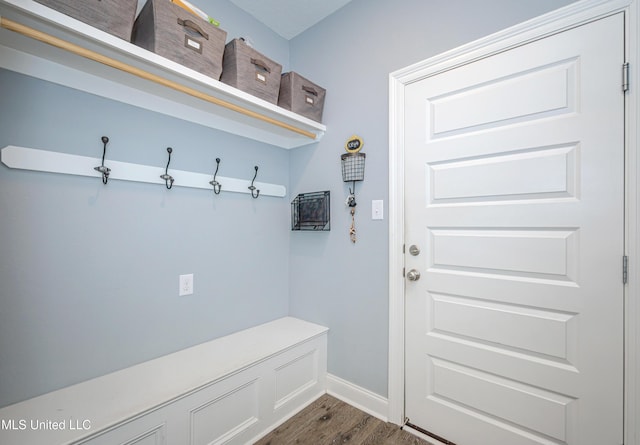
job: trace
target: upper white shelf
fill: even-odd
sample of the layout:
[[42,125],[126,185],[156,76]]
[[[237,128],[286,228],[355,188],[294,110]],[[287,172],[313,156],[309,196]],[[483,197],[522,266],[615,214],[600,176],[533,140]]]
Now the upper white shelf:
[[52,36],[171,82],[246,110],[248,114],[217,105],[126,72],[83,57],[0,26],[0,67],[87,92],[266,143],[289,149],[317,142],[327,129],[324,125],[239,90],[88,25],[31,0],[0,0],[0,24],[7,19]]

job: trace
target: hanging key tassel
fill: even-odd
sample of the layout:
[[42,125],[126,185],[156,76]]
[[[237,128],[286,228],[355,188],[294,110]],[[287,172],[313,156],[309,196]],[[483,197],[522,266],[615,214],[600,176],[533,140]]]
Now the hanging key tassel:
[[355,218],[354,219],[355,212],[355,208],[352,207],[351,210],[352,221],[351,226],[349,232],[351,241],[356,244],[356,237]]

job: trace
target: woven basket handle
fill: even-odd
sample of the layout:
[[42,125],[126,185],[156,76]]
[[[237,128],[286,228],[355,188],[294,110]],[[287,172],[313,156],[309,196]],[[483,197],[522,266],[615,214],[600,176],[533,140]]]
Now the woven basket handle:
[[301,88],[302,88],[302,90],[306,92],[315,96],[318,96],[318,92],[314,89],[311,87],[303,85]]
[[194,22],[188,19],[184,19],[178,18],[177,23],[181,26],[185,27],[199,34],[204,38],[209,41],[209,37],[207,33],[199,26]]
[[271,69],[268,67],[266,63],[258,59],[251,58],[250,61],[252,64],[257,66],[261,68],[269,73],[271,73]]

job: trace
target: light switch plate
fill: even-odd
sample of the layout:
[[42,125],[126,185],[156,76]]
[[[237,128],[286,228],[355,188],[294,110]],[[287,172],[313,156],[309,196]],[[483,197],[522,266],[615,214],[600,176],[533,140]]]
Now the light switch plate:
[[384,219],[383,202],[383,200],[372,200],[372,219],[375,220],[380,220]]

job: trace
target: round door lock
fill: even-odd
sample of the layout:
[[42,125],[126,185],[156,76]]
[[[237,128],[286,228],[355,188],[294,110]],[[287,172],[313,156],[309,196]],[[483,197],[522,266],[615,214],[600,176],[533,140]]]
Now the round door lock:
[[416,281],[420,279],[420,272],[414,269],[411,269],[407,274],[407,279],[410,281]]
[[420,253],[420,249],[415,245],[411,245],[409,249],[409,253],[413,256],[418,256]]

